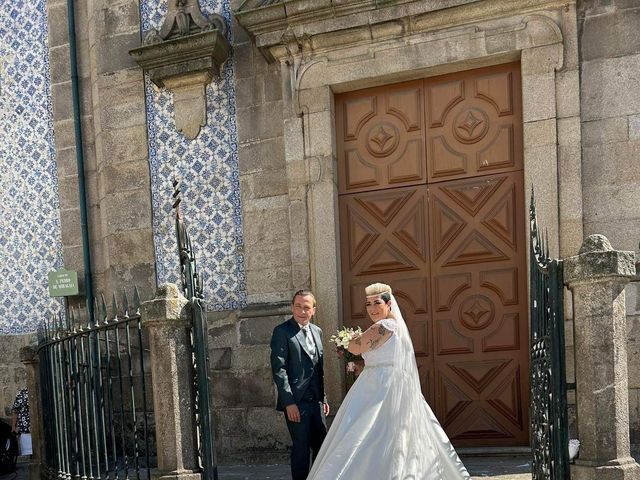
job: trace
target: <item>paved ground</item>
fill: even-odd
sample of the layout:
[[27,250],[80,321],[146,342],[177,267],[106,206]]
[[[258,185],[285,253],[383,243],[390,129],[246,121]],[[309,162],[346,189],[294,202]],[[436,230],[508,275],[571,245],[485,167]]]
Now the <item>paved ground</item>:
[[[502,480],[523,480],[531,478],[528,457],[471,457],[463,458],[463,461],[474,478]],[[249,465],[221,466],[218,470],[220,480],[290,480],[289,469],[288,465]],[[15,474],[0,476],[0,480],[28,480],[28,471],[26,463],[20,463]]]
[[[527,457],[517,457],[513,458],[503,457],[468,457],[463,460],[473,478],[504,480],[520,480],[531,479],[529,461]],[[254,466],[228,466],[219,468],[219,475],[221,480],[290,480],[289,469],[288,465],[259,465]]]

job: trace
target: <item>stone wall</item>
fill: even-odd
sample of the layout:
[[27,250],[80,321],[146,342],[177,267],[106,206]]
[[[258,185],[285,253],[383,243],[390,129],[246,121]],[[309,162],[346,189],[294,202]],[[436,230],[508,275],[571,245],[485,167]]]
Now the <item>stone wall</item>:
[[[151,221],[144,87],[142,73],[128,55],[128,49],[140,45],[140,18],[138,1],[126,1],[77,3],[75,13],[82,138],[85,167],[89,231],[94,291],[107,293],[127,285],[139,285],[145,297],[150,295],[155,285],[155,273]],[[80,279],[84,275],[82,251],[72,96],[66,0],[48,1],[54,120],[60,182],[60,207],[63,227],[64,259],[66,268],[78,270]]]
[[637,186],[640,179],[640,164],[637,160],[640,153],[640,98],[637,93],[640,86],[640,36],[637,31],[640,20],[640,6],[639,2],[621,0],[605,1],[590,0],[578,2],[578,18],[581,66],[581,114],[583,142],[583,186],[585,235],[601,233],[607,236],[615,248],[623,250],[637,250],[640,237],[640,212],[637,207],[640,202],[640,191]]
[[[640,35],[637,28],[640,23],[640,3],[632,0],[583,0],[578,2],[578,32],[581,67],[582,180],[584,211],[584,234],[601,233],[608,237],[615,249],[637,251],[640,238],[640,190],[638,186],[640,179],[640,112]],[[632,443],[640,444],[640,303],[640,283],[632,282],[626,287],[627,309],[630,421]]]
[[0,417],[5,418],[10,417],[11,413],[11,409],[18,389],[26,387],[26,371],[20,360],[19,352],[21,348],[32,343],[35,339],[33,334],[20,335],[0,336],[0,359],[2,359],[0,366]]
[[[288,300],[294,285],[292,281],[291,266],[290,215],[295,215],[290,208],[285,157],[282,91],[280,65],[269,64],[255,47],[242,27],[234,21],[234,56],[235,68],[240,180],[243,210],[244,236],[244,253],[246,261],[247,289],[247,300],[249,304]],[[308,277],[294,286],[308,286]]]
[[[296,214],[290,199],[285,155],[281,69],[278,64],[269,64],[234,18],[233,41],[238,137],[238,154],[242,207],[247,299],[249,307],[232,313],[210,313],[208,317],[217,448],[222,463],[285,461],[290,442],[283,415],[275,410],[275,394],[269,363],[269,344],[273,327],[290,316],[290,297],[293,290],[309,286],[309,275],[294,279],[292,273],[294,257],[301,247],[291,240],[290,225],[296,224]],[[297,222],[297,228],[306,230],[306,223]]]
[[216,444],[220,463],[250,463],[273,462],[280,458],[284,459],[290,445],[289,436],[282,413],[275,411],[275,388],[272,381],[270,366],[270,340],[273,328],[289,317],[290,309],[289,301],[280,304],[256,305],[230,315],[218,313],[208,315],[211,381],[214,409]]

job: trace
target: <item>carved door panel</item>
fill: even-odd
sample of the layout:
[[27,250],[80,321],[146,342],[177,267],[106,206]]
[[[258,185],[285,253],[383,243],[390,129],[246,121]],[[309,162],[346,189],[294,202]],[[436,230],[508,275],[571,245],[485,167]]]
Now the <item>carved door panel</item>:
[[344,324],[367,327],[370,323],[365,310],[364,286],[379,280],[392,285],[412,335],[424,393],[455,445],[479,446],[528,444],[528,321],[526,287],[525,214],[523,189],[522,130],[519,65],[512,64],[336,95],[336,126]]
[[428,397],[433,391],[433,362],[430,317],[429,250],[427,190],[425,185],[410,187],[342,196],[340,200],[340,218],[344,324],[366,328],[371,324],[366,312],[364,289],[367,285],[381,279],[392,285],[411,334],[416,354],[423,390]]
[[457,445],[477,445],[480,439],[484,445],[528,445],[528,424],[526,410],[528,403],[528,330],[525,241],[522,214],[525,209],[521,171],[440,183],[430,185],[431,251],[432,296],[437,400],[436,412],[447,432]]
[[523,169],[520,87],[519,64],[508,64],[499,66],[443,76],[425,80],[427,167],[429,183],[439,181]]
[[426,183],[426,165],[424,161],[424,129],[422,91],[422,80],[392,86],[370,89],[336,97],[336,130],[338,158],[339,193],[359,192]]

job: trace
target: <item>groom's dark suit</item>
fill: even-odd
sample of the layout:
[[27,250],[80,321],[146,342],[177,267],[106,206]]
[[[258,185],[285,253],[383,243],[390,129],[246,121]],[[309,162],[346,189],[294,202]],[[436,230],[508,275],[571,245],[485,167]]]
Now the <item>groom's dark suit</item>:
[[292,422],[285,416],[292,440],[291,467],[293,480],[305,480],[310,468],[310,449],[316,455],[326,435],[326,421],[322,408],[324,397],[322,330],[310,322],[308,327],[312,338],[313,350],[308,346],[307,337],[293,317],[287,321],[275,327],[271,341],[271,363],[273,378],[277,388],[277,410],[284,411],[288,405],[297,405],[300,412],[301,422]]

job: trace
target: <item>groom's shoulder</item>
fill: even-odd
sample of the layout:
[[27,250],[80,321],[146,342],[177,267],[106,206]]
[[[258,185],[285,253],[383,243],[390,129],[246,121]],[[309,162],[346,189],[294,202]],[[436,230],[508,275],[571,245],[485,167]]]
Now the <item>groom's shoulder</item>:
[[278,324],[274,327],[273,332],[274,334],[280,331],[285,331],[290,329],[292,325],[291,324],[292,317],[291,317],[289,318],[288,318],[284,321]]

